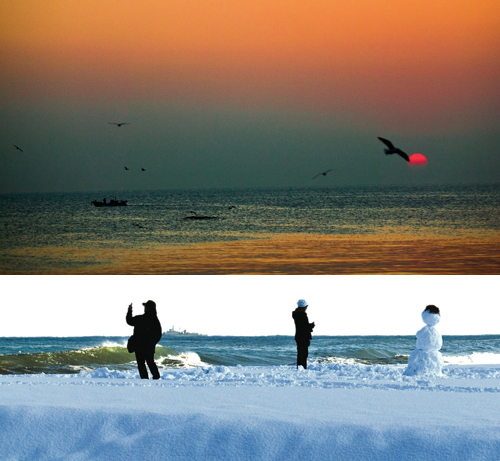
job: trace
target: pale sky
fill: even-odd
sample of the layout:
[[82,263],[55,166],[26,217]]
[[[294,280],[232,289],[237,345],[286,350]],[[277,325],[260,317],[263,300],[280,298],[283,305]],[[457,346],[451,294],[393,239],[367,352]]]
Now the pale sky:
[[212,335],[294,335],[294,326],[291,314],[298,299],[303,298],[309,303],[308,313],[310,321],[316,322],[315,335],[413,335],[424,326],[420,316],[426,305],[435,304],[441,309],[442,319],[437,328],[445,335],[500,334],[500,313],[498,295],[500,276],[317,276],[148,276],[4,276],[0,277],[3,311],[0,336],[129,336],[133,330],[124,322],[128,304],[133,303],[135,315],[144,313],[142,303],[152,298],[157,304],[158,314],[164,331],[173,326],[190,331]]

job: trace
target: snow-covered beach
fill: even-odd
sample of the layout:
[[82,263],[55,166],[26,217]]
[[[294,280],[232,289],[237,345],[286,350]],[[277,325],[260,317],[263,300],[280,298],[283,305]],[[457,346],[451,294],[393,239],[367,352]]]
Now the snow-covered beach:
[[72,375],[0,375],[0,434],[1,458],[10,460],[53,459],[84,460],[228,459],[249,460],[283,459],[404,460],[412,459],[433,460],[495,460],[500,452],[500,365],[446,365],[440,377],[404,377],[405,365],[367,365],[344,362],[340,363],[314,363],[306,371],[292,366],[261,367],[217,366],[164,370],[159,381],[140,380],[135,370],[120,371],[103,368]]

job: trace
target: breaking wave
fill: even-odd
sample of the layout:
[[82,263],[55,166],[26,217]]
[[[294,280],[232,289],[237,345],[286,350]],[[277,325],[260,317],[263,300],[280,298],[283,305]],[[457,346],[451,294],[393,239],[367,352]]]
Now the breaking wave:
[[[11,354],[0,356],[0,374],[11,374],[56,373],[66,374],[92,370],[104,367],[111,367],[118,370],[128,370],[136,367],[135,355],[128,352],[124,344],[107,342],[100,346],[68,351]],[[199,356],[193,352],[179,352],[173,349],[162,346],[156,346],[155,360],[160,368],[180,368],[200,366],[204,365]]]

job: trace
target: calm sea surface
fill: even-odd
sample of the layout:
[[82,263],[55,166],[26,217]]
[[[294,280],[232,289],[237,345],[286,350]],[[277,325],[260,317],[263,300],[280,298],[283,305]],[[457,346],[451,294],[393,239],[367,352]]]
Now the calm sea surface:
[[[437,234],[443,236],[483,235],[489,231],[500,231],[500,185],[483,186],[367,187],[203,190],[195,191],[112,191],[92,193],[8,194],[0,194],[0,250],[15,248],[53,246],[79,248],[146,248],[155,244],[173,245],[198,242],[211,242],[244,239],[270,233],[311,233],[327,235],[342,234],[374,234],[392,232],[410,233],[416,235]],[[107,197],[128,200],[129,206],[97,208],[90,203]],[[192,212],[217,219],[201,220],[185,220]]]
[[[97,266],[110,267],[110,271],[132,271],[136,273],[164,273],[166,264],[161,258],[152,266],[139,266],[151,257],[143,252],[209,242],[254,242],[278,235],[299,236],[303,235],[390,238],[396,234],[411,241],[415,239],[461,237],[463,242],[482,238],[486,249],[471,246],[463,260],[464,249],[458,246],[452,256],[435,253],[417,257],[415,261],[399,260],[392,272],[407,271],[411,268],[418,272],[434,267],[443,273],[452,270],[462,273],[497,273],[497,244],[500,234],[500,185],[477,186],[371,187],[197,190],[183,191],[112,191],[93,193],[0,194],[0,272],[5,273],[40,273],[53,271],[95,271]],[[189,259],[185,252],[170,269],[179,273],[206,273],[210,270],[220,273],[248,272],[248,260],[234,261],[229,254],[220,260],[221,268],[213,268],[213,254],[197,253],[201,261]],[[337,273],[342,267],[330,267],[332,258],[324,256],[320,246],[305,252],[316,257],[311,267],[299,267],[299,273]],[[374,266],[375,253],[369,257],[364,254],[357,255],[361,265],[352,270],[358,273],[368,269],[381,271],[394,260],[392,252]],[[257,273],[288,273],[286,259],[279,268],[272,249],[265,256],[262,267],[251,265]],[[128,251],[141,251],[144,255],[133,254],[123,268],[103,251],[121,251],[122,256]],[[93,207],[91,201],[115,198],[128,201],[129,207]],[[212,218],[203,220],[184,219],[196,215]]]
[[[35,337],[31,338],[0,338],[0,374],[47,373],[73,373],[106,367],[111,370],[136,370],[135,357],[125,349],[127,337],[81,337],[73,338]],[[197,367],[210,365],[241,366],[261,366],[294,365],[296,358],[296,348],[293,336],[238,337],[224,336],[197,336],[181,337],[164,335],[156,349],[156,362],[163,368]],[[313,338],[309,351],[309,361],[373,364],[407,364],[408,356],[415,348],[416,336],[318,336]],[[500,335],[479,336],[444,336],[441,350],[446,364],[500,364]]]

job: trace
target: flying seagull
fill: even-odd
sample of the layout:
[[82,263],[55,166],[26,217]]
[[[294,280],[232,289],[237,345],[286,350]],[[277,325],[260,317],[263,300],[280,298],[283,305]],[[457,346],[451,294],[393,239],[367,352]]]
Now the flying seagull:
[[24,151],[19,147],[17,145],[13,145],[16,149],[22,152]]
[[314,179],[319,176],[324,175],[322,176],[326,176],[328,172],[333,171],[333,169],[330,169],[326,171],[318,174],[313,177],[312,179]]
[[407,154],[398,148],[395,147],[392,143],[392,142],[386,139],[379,137],[377,138],[384,143],[388,148],[389,149],[384,149],[384,151],[386,155],[391,154],[398,154],[408,162],[410,161],[410,160]]
[[126,125],[131,123],[122,122],[120,123],[112,122],[108,122],[108,124],[118,125],[116,126],[121,127],[122,125]]

